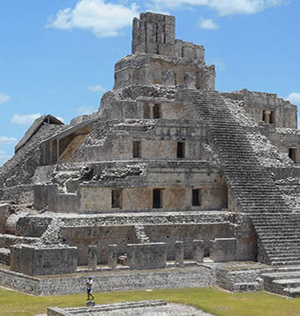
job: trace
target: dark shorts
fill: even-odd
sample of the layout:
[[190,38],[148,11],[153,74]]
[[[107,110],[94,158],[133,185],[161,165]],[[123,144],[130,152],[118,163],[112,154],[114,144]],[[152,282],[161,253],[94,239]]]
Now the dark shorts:
[[87,293],[90,294],[91,293],[91,289],[87,289]]

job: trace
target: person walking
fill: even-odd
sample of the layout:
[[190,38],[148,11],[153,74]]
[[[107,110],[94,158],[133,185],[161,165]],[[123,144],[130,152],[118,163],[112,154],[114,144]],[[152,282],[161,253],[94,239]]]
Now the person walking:
[[87,300],[94,300],[94,295],[93,297],[92,292],[93,280],[91,276],[89,276],[86,283],[87,287]]

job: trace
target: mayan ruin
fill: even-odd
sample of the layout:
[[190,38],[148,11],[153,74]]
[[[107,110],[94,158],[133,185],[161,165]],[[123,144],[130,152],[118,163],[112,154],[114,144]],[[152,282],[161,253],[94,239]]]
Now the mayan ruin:
[[[300,297],[300,133],[297,127],[297,107],[274,94],[247,90],[220,92],[215,90],[216,69],[214,65],[207,65],[203,46],[175,38],[175,16],[147,12],[134,19],[132,26],[132,53],[115,63],[113,90],[104,94],[97,112],[74,118],[69,126],[51,114],[38,118],[15,147],[15,155],[0,168],[0,285],[26,293],[42,295],[80,293],[85,291],[81,276],[91,274],[95,281],[95,291],[121,291],[143,289],[189,288],[218,286],[233,292],[256,291],[263,290],[291,297]],[[155,300],[150,307],[161,306],[167,310],[173,308]],[[47,315],[66,315],[61,311],[49,310]],[[178,314],[193,313],[192,309]]]

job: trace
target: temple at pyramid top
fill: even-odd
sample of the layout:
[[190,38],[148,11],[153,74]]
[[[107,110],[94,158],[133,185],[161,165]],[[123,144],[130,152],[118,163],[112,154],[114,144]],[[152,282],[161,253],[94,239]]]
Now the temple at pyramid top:
[[179,57],[196,59],[200,61],[204,61],[204,55],[205,51],[203,46],[198,45],[180,40],[175,40],[175,17],[172,16],[148,12],[146,13],[141,13],[139,19],[134,17],[133,24],[132,49],[132,54],[139,53],[155,54],[175,57]]
[[215,66],[207,66],[205,62],[205,50],[203,46],[193,44],[193,43],[175,39],[175,17],[156,13],[147,12],[140,14],[140,18],[134,18],[133,23],[132,50],[132,54],[123,58],[115,64],[115,79],[114,90],[121,88],[132,86],[151,86],[155,85],[172,86],[179,86],[190,89],[211,90],[215,90]]

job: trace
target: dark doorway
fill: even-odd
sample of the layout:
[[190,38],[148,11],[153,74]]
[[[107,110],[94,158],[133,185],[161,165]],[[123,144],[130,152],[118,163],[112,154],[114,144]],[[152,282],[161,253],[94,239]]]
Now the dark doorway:
[[162,189],[153,189],[153,208],[162,208]]
[[297,148],[289,148],[289,157],[295,162],[297,162]]
[[177,158],[184,158],[185,156],[185,143],[183,142],[177,142]]
[[201,206],[201,190],[199,189],[193,189],[192,192],[192,206]]
[[111,201],[111,207],[114,208],[122,208],[122,190],[120,189],[114,189],[112,190]]
[[139,141],[133,141],[133,158],[141,158],[141,142]]
[[157,119],[161,118],[161,113],[160,104],[155,104],[153,108],[153,119]]

